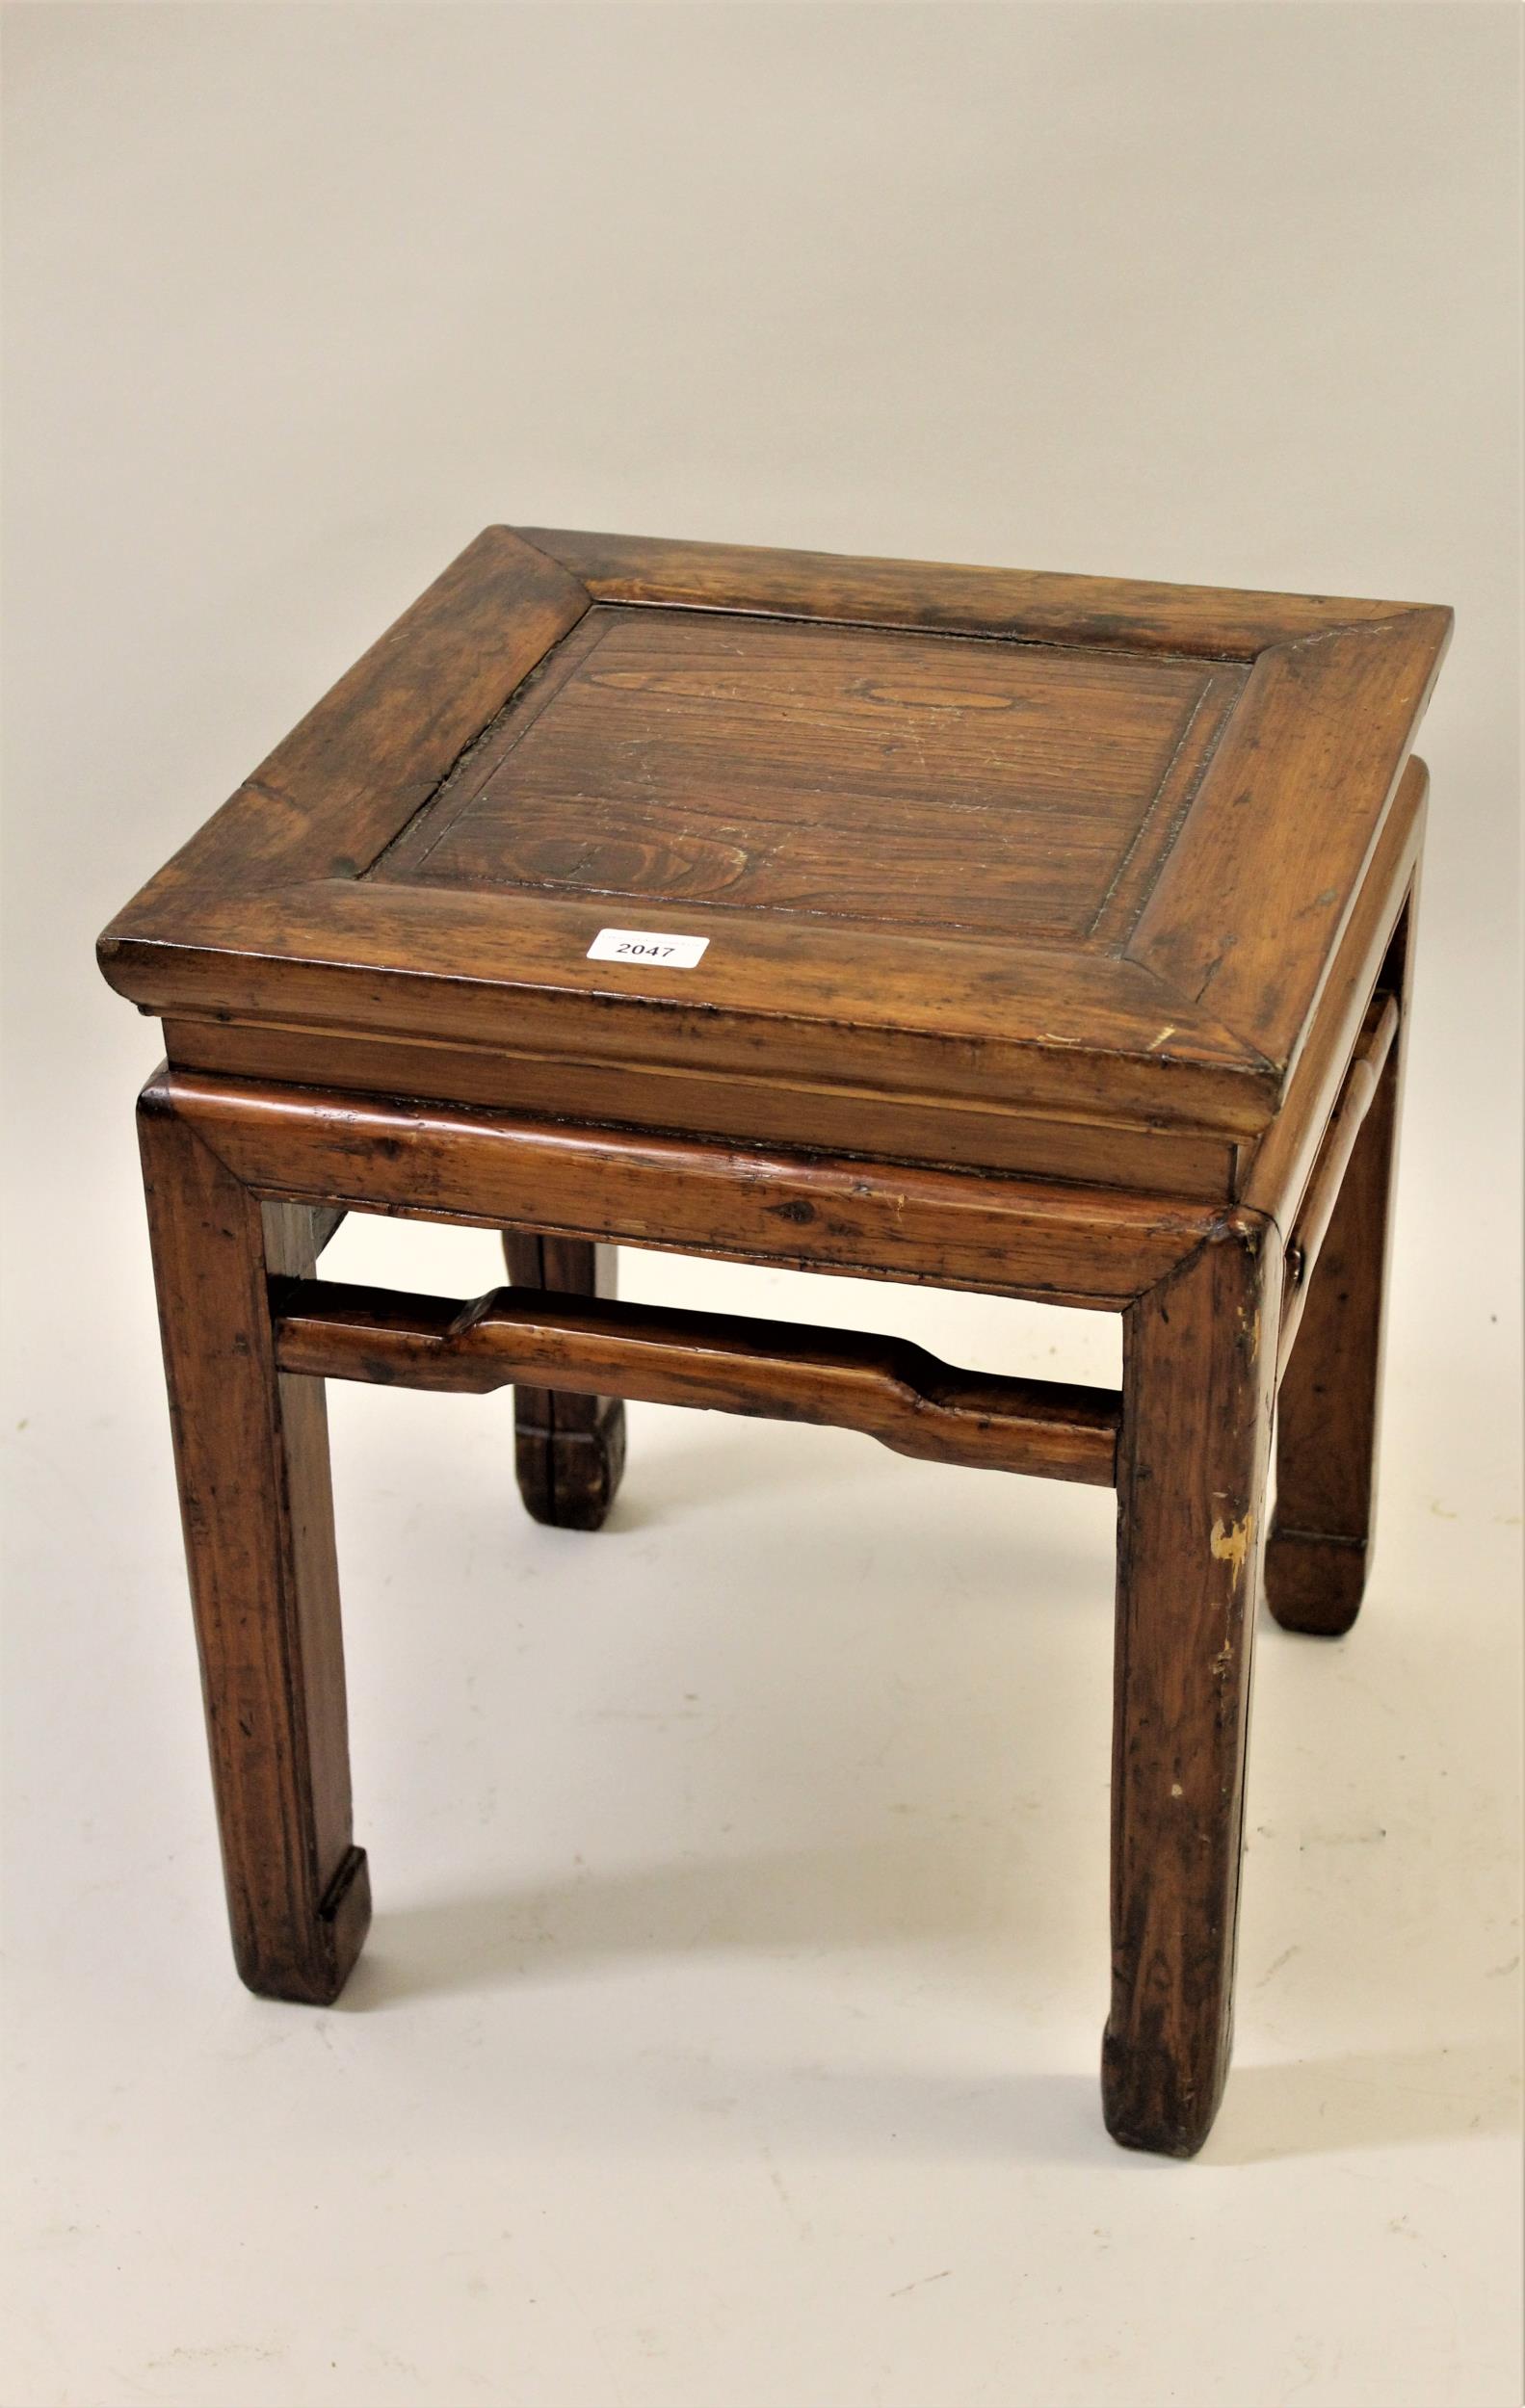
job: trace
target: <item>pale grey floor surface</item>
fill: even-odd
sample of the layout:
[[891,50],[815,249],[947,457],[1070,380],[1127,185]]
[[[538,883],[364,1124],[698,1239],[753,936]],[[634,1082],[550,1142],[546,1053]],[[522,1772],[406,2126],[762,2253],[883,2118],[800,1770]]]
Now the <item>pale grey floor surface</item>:
[[[332,1390],[360,1839],[371,1850],[378,1919],[343,2003],[322,2013],[253,2001],[227,1961],[147,1293],[131,1220],[100,1234],[100,1316],[33,1372],[18,1453],[21,1554],[11,1630],[9,2401],[51,2408],[381,2408],[486,2401],[537,2408],[947,2408],[1223,2402],[1499,2408],[1513,2400],[1516,1683],[1508,1454],[1459,1392],[1413,1309],[1399,1312],[1380,1559],[1366,1619],[1333,1646],[1260,1631],[1236,2072],[1207,2153],[1190,2167],[1122,2155],[1102,2134],[1094,2074],[1104,2006],[1111,1503],[1104,1494],[906,1463],[858,1439],[637,1407],[626,1489],[609,1530],[591,1538],[535,1529],[512,1492],[509,1403]],[[881,1320],[963,1359],[1112,1376],[1114,1323],[644,1257],[628,1273],[634,1294]],[[331,1267],[466,1293],[496,1275],[489,1238],[352,1222]]]

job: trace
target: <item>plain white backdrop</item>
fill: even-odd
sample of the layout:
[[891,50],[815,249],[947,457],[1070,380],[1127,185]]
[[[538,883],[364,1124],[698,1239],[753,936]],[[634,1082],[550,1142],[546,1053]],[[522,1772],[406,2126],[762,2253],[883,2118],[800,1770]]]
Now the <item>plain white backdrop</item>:
[[[7,2408],[1508,2408],[1518,2397],[1518,17],[1512,6],[15,6],[7,11]],[[360,1836],[378,1919],[334,2011],[256,2002],[226,1954],[130,1115],[156,1039],[95,978],[96,929],[477,527],[494,518],[1446,602],[1459,615],[1422,747],[1433,769],[1403,1170],[1378,1565],[1366,1614],[1333,1646],[1260,1634],[1236,2070],[1217,2132],[1188,2167],[1125,2157],[1104,2138],[1095,2093],[1105,1987],[1111,1510],[1105,1497],[903,1463],[846,1437],[636,1408],[625,1497],[595,1539],[522,1515],[508,1403],[345,1392],[332,1399]],[[629,1292],[900,1327],[955,1359],[1109,1378],[1112,1323],[626,1256]],[[496,1276],[486,1238],[352,1225],[333,1261],[471,1294]]]

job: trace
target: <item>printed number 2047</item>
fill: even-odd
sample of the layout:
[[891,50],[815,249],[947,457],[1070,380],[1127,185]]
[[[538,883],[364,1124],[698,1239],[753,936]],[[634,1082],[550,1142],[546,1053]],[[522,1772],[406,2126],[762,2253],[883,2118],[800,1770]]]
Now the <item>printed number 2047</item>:
[[709,939],[675,932],[608,929],[600,930],[589,949],[589,958],[690,968],[696,965],[706,950]]

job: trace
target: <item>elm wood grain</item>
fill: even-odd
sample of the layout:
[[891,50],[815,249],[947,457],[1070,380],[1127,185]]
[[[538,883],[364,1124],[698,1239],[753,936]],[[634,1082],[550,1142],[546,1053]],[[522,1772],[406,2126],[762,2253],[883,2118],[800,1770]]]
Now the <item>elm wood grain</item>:
[[1170,1193],[1189,1200],[1232,1197],[1239,1151],[1222,1137],[1175,1127],[1052,1117],[824,1082],[776,1082],[734,1070],[723,1076],[676,1067],[537,1057],[505,1048],[463,1048],[207,1019],[166,1021],[163,1034],[171,1064],[245,1079],[485,1107],[509,1113],[797,1148],[950,1167],[981,1168]]
[[[1349,1631],[1357,1616],[1369,1573],[1375,1512],[1385,1309],[1397,1144],[1413,955],[1415,902],[1412,898],[1382,974],[1395,992],[1386,1007],[1397,1022],[1369,1107],[1362,1117],[1302,1298],[1281,1379],[1277,1409],[1276,1501],[1265,1559],[1268,1603],[1276,1621],[1289,1630],[1331,1638]],[[1308,1195],[1322,1214],[1317,1172]],[[1326,1144],[1338,1143],[1332,1124]]]
[[1325,1129],[1333,1109],[1372,995],[1386,981],[1384,970],[1412,890],[1423,841],[1429,782],[1425,764],[1416,758],[1409,763],[1330,967],[1311,1030],[1277,1114],[1246,1160],[1239,1197],[1249,1208],[1270,1214],[1288,1239]]
[[603,603],[775,615],[805,620],[1170,653],[1184,657],[1249,662],[1267,647],[1392,616],[1411,605],[1156,583],[573,531],[524,527],[516,532]]
[[[515,1469],[521,1495],[534,1519],[549,1525],[585,1531],[600,1529],[615,1500],[625,1461],[626,1432],[623,1407],[618,1396],[587,1394],[520,1382],[515,1389]],[[515,1287],[555,1292],[573,1297],[613,1299],[617,1284],[617,1249],[531,1231],[506,1230],[503,1241],[508,1272]]]
[[[1260,658],[1129,940],[1128,955],[1244,1035],[1285,1075],[1298,1059],[1336,943],[1381,829],[1449,640],[1450,614],[1418,611],[1397,620],[1274,650]],[[1319,799],[1317,827],[1310,827],[1300,805],[1313,792]]]
[[278,1088],[176,1072],[165,1074],[177,1110],[246,1185],[266,1194],[414,1217],[523,1227],[608,1242],[1117,1310],[1156,1282],[1218,1223],[1214,1207],[1111,1191],[923,1168],[777,1155],[617,1131],[581,1129],[312,1089]]
[[592,610],[576,634],[603,619],[548,704],[537,680],[502,717],[489,760],[470,756],[377,868],[389,880],[565,890],[674,907],[687,903],[1016,935],[1087,936],[1127,865],[1144,880],[1244,680],[1244,671],[1130,656],[711,615],[674,622],[671,613]]
[[906,1456],[1112,1485],[1120,1400],[1108,1392],[1065,1384],[961,1374],[909,1342],[840,1334],[775,1321],[615,1303],[588,1296],[499,1290],[468,1302],[306,1279],[279,1283],[273,1296],[277,1361],[289,1373],[481,1394],[529,1377],[562,1394],[611,1396],[858,1430]]
[[1327,1235],[1342,1194],[1347,1172],[1398,1033],[1401,1010],[1391,994],[1374,997],[1340,1098],[1327,1130],[1286,1249],[1286,1285],[1278,1345],[1279,1365],[1283,1372],[1295,1344]]
[[1228,2073],[1251,1650],[1273,1407],[1282,1246],[1274,1223],[1240,1212],[1125,1316],[1122,1425],[1117,1462],[1118,1545],[1113,1768],[1112,2004],[1103,2045],[1103,2105],[1109,2131],[1125,2145],[1185,2157],[1206,2138]]
[[1185,720],[1172,757],[1111,874],[1083,935],[1086,945],[1107,955],[1123,954],[1171,848],[1204,780],[1233,709],[1243,696],[1248,675],[1239,666],[1216,665]]
[[588,595],[578,583],[503,527],[486,529],[338,681],[164,869],[147,893],[191,895],[272,890],[278,881],[356,877],[409,820],[521,681],[588,610]]
[[323,1387],[277,1372],[266,1288],[267,1274],[304,1276],[314,1268],[322,1230],[309,1211],[257,1200],[177,1112],[171,1092],[155,1083],[140,1100],[140,1133],[186,1544],[235,1959],[245,1983],[261,1994],[323,2004],[336,1996],[361,1947],[371,1913],[365,1854],[353,1844],[344,1675]]
[[[259,789],[121,914],[101,942],[106,974],[137,1002],[171,1017],[212,1014],[461,1045],[795,1081],[831,1079],[1093,1123],[1164,1123],[1250,1145],[1272,1122],[1306,1042],[1363,867],[1371,858],[1450,623],[1444,611],[1023,577],[911,576],[903,566],[624,547],[613,583],[595,573],[601,538],[570,568],[500,530],[463,557],[426,608],[265,767]],[[1186,678],[1253,666],[1210,756],[1193,761],[1176,807],[1157,797],[1096,902],[1099,857],[1082,846],[1046,847],[1018,809],[1032,763],[1020,742],[990,756],[990,792],[1014,848],[1002,910],[1025,890],[1054,926],[998,943],[978,929],[909,928],[907,896],[888,881],[872,905],[904,915],[882,926],[820,915],[864,900],[861,868],[844,851],[780,866],[768,910],[688,900],[684,930],[711,938],[697,976],[587,961],[608,903],[550,888],[428,884],[428,858],[402,883],[408,824],[476,745],[486,763],[520,686],[539,676],[538,713],[500,767],[589,752],[578,713],[610,640],[582,628],[591,604],[644,622],[644,713],[673,712],[722,621],[787,613],[802,623],[747,639],[816,662],[810,697],[837,696],[813,736],[817,782],[851,786],[876,709],[909,728],[903,705],[850,693],[828,665],[869,643],[842,615],[895,618],[914,587],[915,659],[961,653],[935,740],[970,770],[988,735],[989,657],[1011,655],[998,680],[1043,684],[1052,711],[1037,753],[1072,764],[1075,795],[1105,793],[1114,725],[1093,700],[1099,683],[1148,713]],[[746,793],[748,816],[783,827],[800,800],[805,738],[790,736],[771,790],[743,694],[731,716],[711,680],[705,774]],[[907,861],[924,861],[948,810],[889,768]],[[588,806],[634,808],[617,748],[606,750]],[[657,791],[639,848],[672,851],[670,802]],[[623,882],[652,883],[646,856]]]

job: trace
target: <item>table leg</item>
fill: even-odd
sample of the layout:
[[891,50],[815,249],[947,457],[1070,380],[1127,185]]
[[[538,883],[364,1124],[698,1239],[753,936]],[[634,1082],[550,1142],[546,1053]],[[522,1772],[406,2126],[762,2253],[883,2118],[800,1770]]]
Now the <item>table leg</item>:
[[1281,1383],[1277,1411],[1275,1512],[1267,1547],[1266,1581],[1269,1608],[1280,1625],[1299,1632],[1334,1637],[1348,1631],[1357,1616],[1369,1569],[1376,1497],[1384,1313],[1405,1029],[1402,1023],[1354,1149],[1322,1249],[1313,1268],[1302,1316]]
[[140,1132],[188,1561],[235,1959],[248,1986],[266,1995],[323,2004],[336,1996],[359,1952],[371,1915],[365,1854],[353,1845],[345,1688],[323,1383],[276,1373],[267,1286],[270,1274],[309,1275],[316,1258],[317,1216],[301,1207],[262,1204],[177,1114],[170,1093],[151,1085],[140,1102]]
[[1125,1325],[1123,1426],[1118,1465],[1118,1557],[1113,1790],[1113,1997],[1103,2048],[1103,2096],[1107,2126],[1121,2143],[1185,2157],[1201,2146],[1215,2116],[1228,2066],[1251,1649],[1275,1380],[1281,1244],[1272,1224],[1248,1216],[1226,1227],[1130,1309]]
[[[584,1531],[600,1528],[613,1505],[623,1468],[625,1448],[624,1405],[618,1399],[560,1393],[521,1385],[515,1392],[515,1469],[523,1502],[535,1520]],[[575,1295],[612,1297],[616,1292],[617,1248],[573,1239],[508,1229],[504,1234],[505,1254],[512,1284]]]

